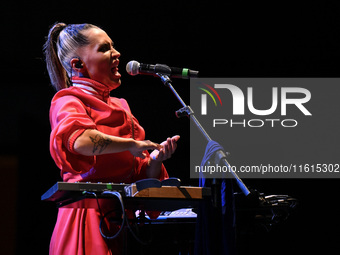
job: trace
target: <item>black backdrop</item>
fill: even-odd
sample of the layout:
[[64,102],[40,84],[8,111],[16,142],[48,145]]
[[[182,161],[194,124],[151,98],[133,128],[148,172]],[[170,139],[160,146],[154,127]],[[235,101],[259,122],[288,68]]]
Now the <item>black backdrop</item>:
[[[121,55],[122,86],[111,95],[126,98],[134,114],[146,129],[147,139],[160,142],[170,135],[181,134],[178,151],[166,164],[170,175],[181,178],[184,184],[197,185],[197,180],[189,180],[189,122],[185,119],[177,119],[173,113],[181,106],[171,93],[158,79],[150,77],[129,77],[124,71],[126,63],[133,59],[147,63],[162,63],[199,70],[202,77],[339,77],[339,5],[334,1],[301,4],[284,2],[272,4],[215,2],[199,1],[135,2],[121,1],[89,2],[74,4],[69,1],[66,3],[2,2],[1,13],[1,66],[2,82],[0,95],[1,123],[1,143],[0,150],[2,199],[1,236],[3,254],[47,254],[50,236],[55,222],[57,212],[54,205],[39,201],[41,194],[60,179],[59,172],[50,156],[48,147],[50,127],[48,117],[49,105],[54,92],[49,83],[42,52],[42,46],[50,26],[57,21],[68,23],[91,23],[101,26],[110,35]],[[246,184],[268,194],[288,194],[299,199],[302,204],[289,220],[268,234],[261,234],[248,243],[243,243],[252,254],[289,253],[295,254],[299,251],[312,254],[324,253],[338,246],[339,230],[337,188],[338,180],[266,180],[245,180]],[[185,101],[189,104],[189,81],[175,80],[174,85]]]

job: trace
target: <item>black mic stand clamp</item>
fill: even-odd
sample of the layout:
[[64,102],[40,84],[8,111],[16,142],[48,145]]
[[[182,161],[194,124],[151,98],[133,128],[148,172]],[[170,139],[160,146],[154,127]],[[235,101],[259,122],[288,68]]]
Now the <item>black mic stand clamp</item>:
[[[195,116],[193,111],[190,106],[185,103],[177,92],[173,87],[170,79],[168,75],[160,73],[156,73],[157,76],[160,77],[163,84],[171,89],[171,90],[183,107],[176,112],[177,117],[189,116],[190,118],[195,124],[201,133],[209,143],[212,140]],[[213,160],[215,164],[222,164],[226,166],[231,169],[230,165],[227,160],[227,155],[223,150],[218,150],[210,157],[209,161]],[[233,179],[235,179],[239,187],[246,197],[251,193],[244,183],[234,171],[229,171]],[[214,179],[213,178],[212,183],[218,184],[218,180]],[[212,197],[217,196],[218,189],[218,185],[215,193]]]
[[175,112],[177,118],[186,117],[191,115],[194,114],[194,113],[190,106],[185,106],[187,107],[184,107],[180,109]]

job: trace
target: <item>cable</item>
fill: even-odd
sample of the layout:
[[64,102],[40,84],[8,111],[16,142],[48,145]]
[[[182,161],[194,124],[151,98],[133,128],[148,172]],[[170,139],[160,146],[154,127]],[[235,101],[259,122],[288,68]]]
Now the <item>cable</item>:
[[125,210],[121,194],[119,192],[115,191],[105,191],[101,194],[107,194],[112,195],[117,197],[120,202],[122,211],[123,217],[122,223],[119,230],[115,235],[111,236],[107,236],[103,233],[102,228],[102,224],[104,220],[107,216],[108,215],[114,211],[115,210],[112,210],[108,212],[101,218],[99,228],[101,234],[103,238],[110,240],[114,239],[119,236],[119,235],[123,229],[125,222],[127,219],[125,212]]
[[103,215],[99,202],[99,200],[96,193],[94,192],[87,191],[83,191],[83,194],[89,194],[94,196],[95,197],[98,208],[98,210],[101,216],[103,216]]
[[100,221],[100,225],[99,226],[100,232],[103,238],[111,240],[112,239],[116,238],[121,232],[125,224],[126,224],[133,237],[141,244],[143,245],[147,245],[149,243],[143,241],[135,234],[130,225],[128,221],[128,219],[125,212],[125,209],[122,197],[120,193],[116,191],[105,191],[101,194],[106,195],[112,195],[118,198],[119,201],[121,206],[123,217],[122,223],[119,230],[115,235],[111,236],[106,236],[102,231],[102,224],[104,220],[107,216],[108,215],[114,211],[115,210],[112,210],[108,212],[104,215]]
[[143,241],[135,234],[130,225],[127,218],[126,217],[127,223],[126,221],[129,230],[132,235],[135,239],[136,240],[141,244],[143,245],[147,245],[150,244],[150,241],[146,242]]

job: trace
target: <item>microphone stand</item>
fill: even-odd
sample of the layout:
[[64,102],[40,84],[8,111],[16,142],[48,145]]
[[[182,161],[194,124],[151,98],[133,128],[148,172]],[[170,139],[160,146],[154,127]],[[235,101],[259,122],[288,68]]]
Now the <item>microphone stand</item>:
[[[170,79],[168,75],[160,73],[156,73],[157,76],[160,77],[163,84],[171,89],[171,90],[183,107],[176,112],[177,117],[189,116],[191,120],[195,123],[201,133],[205,138],[208,142],[213,141],[200,123],[195,116],[193,111],[190,106],[185,103],[177,92],[173,87]],[[230,165],[226,159],[227,156],[225,152],[219,149],[215,154],[214,160],[215,164],[222,164],[231,169]],[[251,193],[247,187],[239,177],[234,171],[230,170],[229,172],[236,181],[237,184],[245,196],[247,196]],[[216,206],[218,194],[221,194],[220,187],[215,177],[212,181],[212,184],[215,185],[215,188],[212,188],[212,195],[215,206]]]

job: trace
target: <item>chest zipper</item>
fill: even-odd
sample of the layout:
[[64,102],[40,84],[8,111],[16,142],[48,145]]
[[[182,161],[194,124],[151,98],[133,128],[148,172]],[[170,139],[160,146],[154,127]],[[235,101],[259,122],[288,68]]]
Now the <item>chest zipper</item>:
[[134,128],[134,122],[132,116],[129,112],[127,112],[130,118],[131,122],[132,137],[135,141]]
[[[131,126],[132,138],[133,139],[135,140],[135,136],[134,132],[135,130],[134,123],[131,113],[130,114],[127,110],[126,112],[129,116],[131,122]],[[136,158],[134,155],[133,160],[132,167],[131,171],[128,176],[120,181],[121,183],[123,182],[130,177],[134,170],[135,166],[135,158]]]

